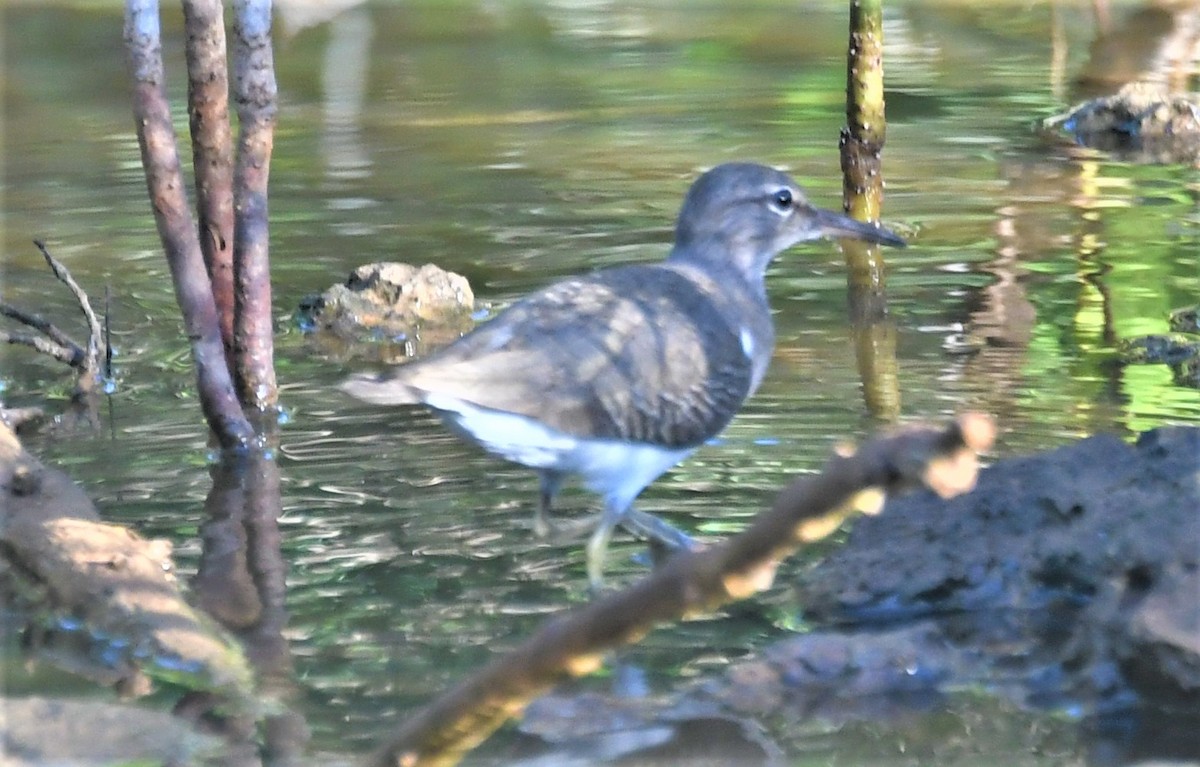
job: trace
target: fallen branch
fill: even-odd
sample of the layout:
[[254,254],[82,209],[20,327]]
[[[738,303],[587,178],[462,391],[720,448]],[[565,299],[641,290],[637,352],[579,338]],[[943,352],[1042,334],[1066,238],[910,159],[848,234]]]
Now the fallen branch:
[[596,670],[606,650],[638,640],[658,624],[705,612],[770,586],[778,563],[800,546],[828,535],[856,511],[877,513],[886,494],[921,482],[945,498],[971,489],[977,472],[976,454],[990,446],[995,430],[989,417],[979,414],[968,414],[942,429],[910,427],[869,442],[857,451],[840,449],[819,475],[799,478],[781,493],[770,510],[758,516],[744,532],[712,548],[680,554],[625,591],[615,593],[552,620],[517,649],[496,660],[415,715],[372,759],[372,765],[452,765],[538,695],[560,680]]
[[6,427],[14,432],[18,432],[27,424],[40,420],[46,416],[41,407],[31,407],[7,408],[0,402],[0,428]]
[[[0,599],[18,609],[20,617],[36,628],[44,617],[59,634],[79,633],[95,643],[112,642],[105,649],[113,655],[108,664],[91,664],[129,693],[145,689],[141,674],[160,674],[182,684],[223,693],[231,705],[250,707],[254,678],[239,648],[203,614],[187,603],[175,576],[168,542],[145,539],[127,528],[102,522],[87,495],[62,472],[44,465],[24,451],[14,432],[0,421]],[[66,627],[54,618],[62,616],[80,628]]]

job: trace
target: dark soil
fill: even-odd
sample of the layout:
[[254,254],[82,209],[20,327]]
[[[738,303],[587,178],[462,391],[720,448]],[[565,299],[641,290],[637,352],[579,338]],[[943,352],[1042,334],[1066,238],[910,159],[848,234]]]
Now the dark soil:
[[[901,721],[911,756],[943,764],[976,763],[986,742],[1011,742],[1013,763],[1055,763],[1034,717],[1052,712],[1079,723],[1073,744],[1059,744],[1064,759],[1074,764],[1082,751],[1093,764],[1127,764],[1146,759],[1200,761],[1200,429],[1177,427],[1147,432],[1133,446],[1111,436],[1096,436],[1044,454],[1003,460],[982,472],[975,491],[945,502],[928,490],[889,500],[882,515],[857,519],[847,541],[797,584],[798,602],[813,631],[781,642],[716,678],[705,680],[664,702],[642,704],[640,732],[657,732],[659,745],[621,744],[644,757],[692,752],[691,725],[727,718],[747,734],[738,742],[761,755],[742,763],[771,762],[770,753],[803,753],[827,732],[877,728],[877,722]],[[544,727],[570,710],[559,696],[530,708],[524,730],[544,737]],[[583,719],[598,721],[629,703],[590,698]],[[1028,711],[1029,730],[999,735],[987,729],[1022,720]],[[945,711],[961,732],[951,734],[937,713]],[[994,717],[978,714],[991,706],[1001,713]],[[974,698],[964,708],[961,697],[965,690]],[[883,758],[864,749],[863,760]]]
[[[807,618],[823,626],[879,625],[928,616],[952,647],[973,647],[995,664],[1028,668],[1028,698],[1083,698],[1092,710],[1129,703],[1130,696],[1156,704],[1200,707],[1200,429],[1178,427],[1149,431],[1133,446],[1111,436],[1097,436],[1045,454],[1003,461],[982,472],[976,491],[945,503],[925,492],[890,501],[882,515],[857,522],[846,544],[810,573],[798,590]],[[1057,666],[1059,673],[1048,679],[1045,664]]]
[[912,716],[913,712],[952,707],[954,693],[969,689],[1021,710],[1054,712],[1080,721],[1079,736],[1096,763],[1126,764],[1147,758],[1200,761],[1200,428],[1173,427],[1145,433],[1134,446],[1111,436],[1096,436],[1048,453],[1000,461],[982,472],[974,492],[945,502],[927,491],[891,499],[880,516],[859,518],[843,546],[804,576],[796,591],[806,619],[818,629],[778,644],[760,656],[701,686],[700,695],[728,710],[760,721],[819,722],[838,727]]

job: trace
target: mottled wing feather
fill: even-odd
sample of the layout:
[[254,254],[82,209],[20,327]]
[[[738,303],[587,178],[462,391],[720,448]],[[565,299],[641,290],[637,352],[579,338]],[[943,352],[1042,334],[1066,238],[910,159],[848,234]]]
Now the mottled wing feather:
[[520,301],[498,317],[429,358],[397,368],[383,385],[409,397],[423,393],[459,399],[487,408],[529,416],[568,434],[654,443],[674,447],[695,446],[720,431],[749,392],[752,373],[736,328],[731,329],[717,297],[675,271],[654,266],[633,266],[557,283]]

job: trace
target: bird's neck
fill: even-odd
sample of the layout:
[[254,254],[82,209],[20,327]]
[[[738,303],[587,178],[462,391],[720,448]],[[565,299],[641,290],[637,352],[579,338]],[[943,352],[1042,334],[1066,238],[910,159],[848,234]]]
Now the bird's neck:
[[749,289],[756,297],[766,301],[765,272],[772,256],[749,252],[746,248],[730,247],[728,243],[719,243],[701,246],[676,242],[666,262],[674,266],[686,266],[709,274],[722,283],[734,280],[742,287]]

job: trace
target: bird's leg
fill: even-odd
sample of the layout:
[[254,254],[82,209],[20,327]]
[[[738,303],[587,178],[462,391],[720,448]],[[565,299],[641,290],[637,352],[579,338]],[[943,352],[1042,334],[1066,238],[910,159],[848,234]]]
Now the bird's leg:
[[603,570],[606,551],[614,529],[619,525],[635,536],[649,541],[651,548],[661,550],[654,553],[656,562],[680,551],[695,550],[703,547],[698,541],[666,522],[651,514],[639,511],[630,504],[607,503],[586,547],[586,558],[589,588],[593,596],[599,595],[603,587]]
[[600,519],[586,545],[586,566],[590,593],[593,598],[599,596],[603,590],[603,571],[607,547],[615,527],[622,522],[629,507],[628,503],[616,504],[607,501]]
[[547,492],[543,486],[539,494],[539,503],[534,515],[532,525],[534,534],[539,538],[544,538],[548,536],[551,530],[551,524],[549,520],[549,514],[553,498],[552,494]]
[[541,470],[539,474],[539,504],[533,519],[533,530],[535,535],[540,538],[547,537],[553,528],[549,518],[549,513],[553,504],[553,499],[560,489],[564,476],[563,474],[549,470]]

